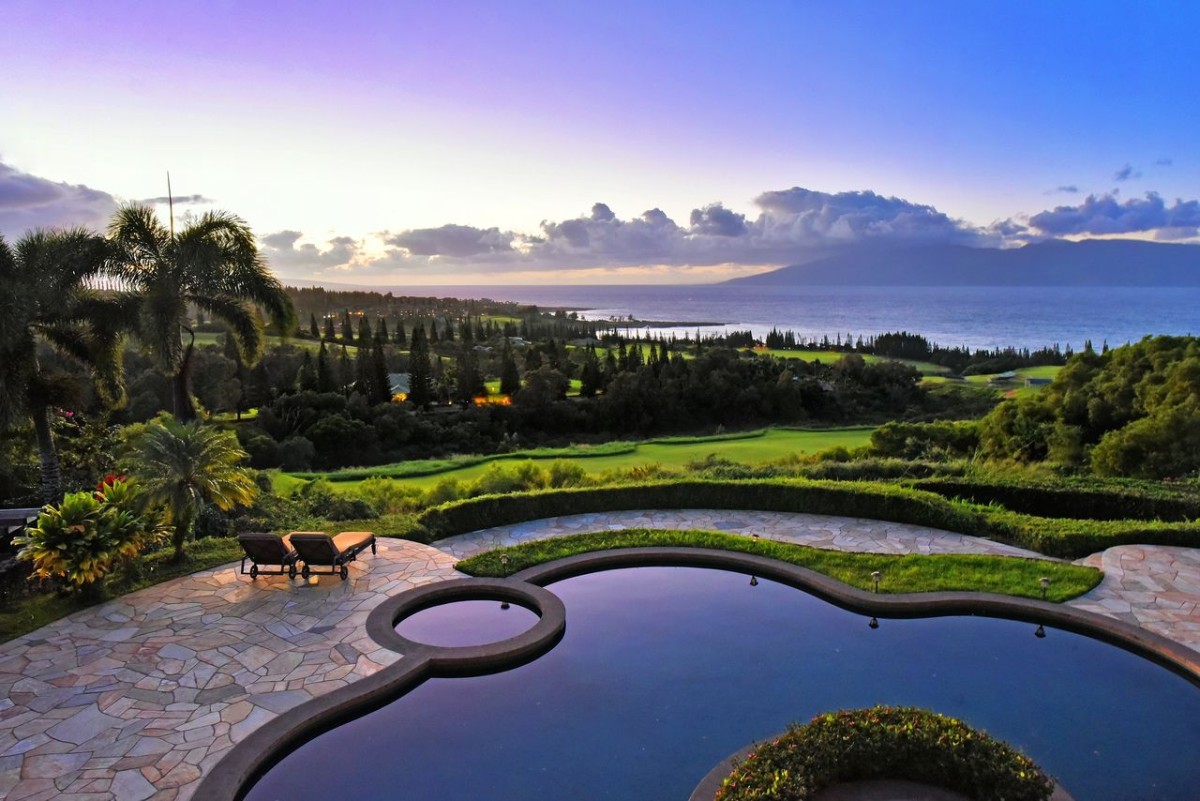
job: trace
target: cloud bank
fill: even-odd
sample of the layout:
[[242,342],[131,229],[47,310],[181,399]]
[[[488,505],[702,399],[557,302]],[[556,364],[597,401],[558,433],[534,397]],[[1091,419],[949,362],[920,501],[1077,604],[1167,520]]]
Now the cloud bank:
[[104,228],[119,205],[113,196],[105,192],[85,186],[52,181],[20,171],[0,160],[0,234],[11,240],[16,240],[27,231],[38,228],[85,226],[98,229]]
[[1200,233],[1200,200],[1185,201],[1177,199],[1169,206],[1157,193],[1149,192],[1142,198],[1132,198],[1121,202],[1115,194],[1091,195],[1077,206],[1059,206],[1032,216],[1029,220],[1030,226],[1049,236],[1134,234],[1155,232],[1162,239],[1180,239],[1194,237]]

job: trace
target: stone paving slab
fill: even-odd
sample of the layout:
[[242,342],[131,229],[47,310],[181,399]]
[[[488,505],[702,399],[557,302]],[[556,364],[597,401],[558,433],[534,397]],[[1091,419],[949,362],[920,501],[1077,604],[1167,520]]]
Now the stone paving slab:
[[[0,646],[0,797],[14,801],[129,799],[133,801],[189,801],[199,780],[233,745],[284,711],[376,671],[401,657],[378,647],[365,635],[364,618],[382,600],[409,588],[460,576],[454,568],[457,559],[490,548],[550,536],[634,527],[714,529],[848,551],[884,553],[978,553],[1030,557],[1039,555],[976,537],[889,522],[815,515],[706,510],[644,511],[560,517],[485,530],[441,541],[437,548],[404,541],[380,539],[378,556],[363,555],[346,582],[324,575],[316,586],[283,577],[262,577],[253,582],[230,565],[166,582],[58,621]],[[1200,651],[1200,550],[1157,546],[1121,546],[1079,561],[1105,570],[1103,584],[1070,605],[1145,627]]]
[[685,510],[640,510],[582,514],[550,518],[481,530],[438,541],[435,546],[461,559],[488,550],[532,540],[590,532],[636,528],[716,530],[748,536],[756,533],[763,537],[826,549],[866,553],[899,554],[971,553],[1038,558],[1047,558],[1033,552],[982,538],[914,525],[866,519],[799,513],[689,509]]
[[170,581],[75,614],[0,646],[0,797],[13,801],[116,799],[123,801],[185,801],[192,796],[198,779],[241,739],[287,709],[373,673],[401,657],[371,641],[364,630],[367,614],[382,600],[414,586],[457,576],[452,557],[426,545],[380,538],[377,555],[365,554],[352,564],[348,581],[322,575],[315,585],[278,575],[250,580],[232,564]]

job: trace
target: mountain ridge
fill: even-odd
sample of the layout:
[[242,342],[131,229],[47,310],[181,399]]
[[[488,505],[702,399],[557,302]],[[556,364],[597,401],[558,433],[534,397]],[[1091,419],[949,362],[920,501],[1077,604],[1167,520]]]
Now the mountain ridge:
[[723,282],[728,285],[784,286],[789,285],[876,286],[1200,286],[1200,245],[1122,240],[1085,240],[1078,242],[1054,240],[1008,249],[978,248],[962,245],[915,245],[896,247],[855,247],[822,259]]

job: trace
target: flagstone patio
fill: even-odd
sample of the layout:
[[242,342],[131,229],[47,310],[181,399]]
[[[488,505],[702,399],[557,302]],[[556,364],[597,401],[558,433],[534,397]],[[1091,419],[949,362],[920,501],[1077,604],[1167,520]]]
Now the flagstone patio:
[[[348,582],[324,575],[316,585],[280,577],[242,577],[234,564],[176,579],[74,615],[0,646],[0,796],[13,801],[57,800],[184,801],[192,797],[199,779],[236,743],[280,713],[377,671],[400,657],[369,640],[363,625],[369,611],[384,599],[412,587],[459,576],[453,567],[458,558],[498,545],[578,532],[636,527],[717,529],[845,550],[893,553],[984,553],[1030,556],[1034,554],[974,537],[880,521],[781,513],[686,510],[579,515],[489,529],[445,540],[433,547],[399,540],[380,539],[379,553],[352,564]],[[1121,546],[1079,561],[1104,568],[1105,582],[1070,605],[1148,628],[1200,651],[1200,550],[1154,546]]]

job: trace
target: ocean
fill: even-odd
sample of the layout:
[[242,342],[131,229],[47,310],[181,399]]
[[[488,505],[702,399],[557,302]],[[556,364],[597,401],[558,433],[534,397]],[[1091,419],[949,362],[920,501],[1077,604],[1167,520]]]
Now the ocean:
[[1046,287],[760,287],[746,285],[558,286],[462,286],[388,287],[394,294],[506,300],[552,307],[572,307],[589,319],[635,319],[683,323],[675,328],[653,329],[665,333],[694,333],[699,322],[718,324],[700,329],[705,333],[749,329],[760,338],[773,328],[792,330],[805,337],[865,336],[894,331],[917,333],[942,346],[965,346],[971,348],[1069,346],[1078,351],[1088,339],[1098,348],[1106,341],[1111,347],[1138,340],[1147,335],[1200,333],[1200,288]]

